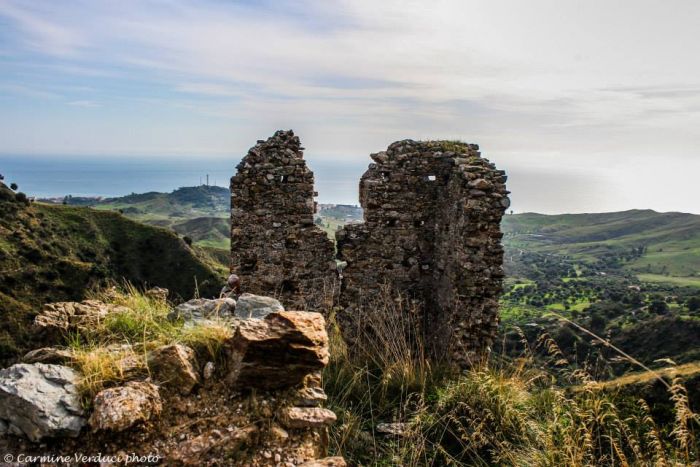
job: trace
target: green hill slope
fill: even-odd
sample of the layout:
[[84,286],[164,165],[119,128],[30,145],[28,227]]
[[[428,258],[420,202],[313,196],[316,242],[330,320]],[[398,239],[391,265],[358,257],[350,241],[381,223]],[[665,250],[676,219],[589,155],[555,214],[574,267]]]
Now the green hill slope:
[[546,215],[529,213],[506,216],[503,221],[504,243],[507,249],[566,256],[588,263],[597,262],[618,267],[636,275],[643,274],[645,280],[673,282],[673,278],[685,278],[687,285],[700,285],[700,216],[681,213],[659,213],[649,210],[633,210],[621,212],[596,214]]
[[216,295],[226,272],[210,255],[198,248],[191,248],[172,231],[139,223],[113,212],[102,212],[88,208],[37,203],[27,204],[18,202],[10,190],[0,183],[0,317],[0,359],[7,359],[23,348],[27,330],[33,318],[33,314],[42,303],[53,301],[82,299],[89,289],[112,280],[120,281],[124,279],[138,285],[161,286],[170,289],[172,297],[191,298],[197,287],[201,296]]
[[225,218],[229,217],[230,193],[227,188],[215,186],[202,185],[193,187],[182,187],[170,193],[151,192],[140,194],[133,194],[121,197],[101,199],[93,198],[65,198],[64,202],[70,205],[90,206],[97,210],[118,211],[131,218],[150,224],[168,227],[180,222],[200,217],[214,217]]
[[211,217],[200,217],[173,224],[171,227],[174,231],[184,236],[190,237],[197,245],[219,249],[228,250],[230,243],[230,229],[229,218]]

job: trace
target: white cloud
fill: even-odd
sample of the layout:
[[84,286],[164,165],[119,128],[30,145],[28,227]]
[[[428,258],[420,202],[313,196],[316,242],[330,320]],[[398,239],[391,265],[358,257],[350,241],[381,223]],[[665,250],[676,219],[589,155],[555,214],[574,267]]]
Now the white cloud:
[[[360,159],[398,138],[464,138],[481,143],[487,154],[516,170],[537,164],[575,173],[577,160],[620,164],[643,173],[652,159],[669,153],[697,171],[700,142],[700,2],[681,0],[670,4],[651,0],[564,2],[559,0],[505,1],[310,0],[286,3],[165,1],[134,1],[21,2],[0,0],[0,14],[11,19],[18,27],[18,43],[1,49],[15,51],[25,46],[51,60],[30,65],[95,81],[89,86],[97,89],[69,101],[86,107],[106,100],[100,93],[100,80],[110,81],[101,90],[138,112],[148,107],[164,121],[179,115],[180,121],[162,122],[155,132],[64,128],[61,136],[46,130],[42,147],[49,149],[67,140],[84,152],[126,149],[148,153],[203,149],[224,154],[243,150],[278,127],[298,129],[311,154]],[[8,127],[4,143],[22,146],[16,135],[23,134]],[[109,123],[129,129],[128,115]],[[102,135],[85,140],[84,133]],[[601,177],[584,171],[589,180]],[[45,85],[39,92],[56,92]]]

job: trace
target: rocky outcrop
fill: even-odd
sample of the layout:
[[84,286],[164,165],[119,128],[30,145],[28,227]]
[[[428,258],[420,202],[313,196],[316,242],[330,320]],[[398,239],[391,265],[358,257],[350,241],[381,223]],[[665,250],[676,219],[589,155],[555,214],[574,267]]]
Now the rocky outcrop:
[[8,432],[15,435],[23,435],[34,442],[48,437],[67,436],[76,437],[85,424],[82,407],[76,386],[79,376],[74,370],[65,366],[37,363],[35,364],[17,364],[0,371],[0,419],[5,425]]
[[189,394],[200,379],[197,369],[197,363],[193,349],[183,345],[175,344],[173,345],[164,346],[149,352],[147,359],[147,364],[153,379],[159,384],[165,387],[176,391],[183,395]]
[[393,317],[394,322],[406,328],[407,341],[419,337],[430,356],[468,366],[487,352],[495,336],[498,322],[498,301],[503,276],[500,220],[510,201],[505,187],[506,175],[480,156],[478,145],[442,141],[420,142],[405,140],[394,143],[385,151],[371,155],[373,161],[360,181],[360,202],[364,210],[364,223],[348,225],[337,234],[339,258],[347,263],[342,273],[341,303],[344,308],[338,317],[346,340],[354,342],[363,331],[361,326],[398,297],[403,306],[388,311],[403,313],[403,317]]
[[225,344],[228,356],[229,374],[227,380],[236,387],[251,387],[269,389],[276,389],[294,386],[302,382],[309,373],[317,371],[327,365],[329,359],[328,340],[323,315],[311,312],[284,312],[269,313],[262,321],[253,319],[240,321],[233,337]]
[[94,408],[89,423],[93,430],[104,430],[116,432],[120,432],[132,427],[138,423],[147,421],[161,413],[162,405],[157,386],[146,382],[129,382],[124,386],[106,389],[97,394],[94,401]]
[[334,246],[322,230],[313,224],[316,209],[313,174],[306,165],[299,139],[292,131],[277,131],[273,136],[251,148],[237,167],[238,171],[231,181],[231,271],[240,277],[243,290],[257,294],[280,296],[287,307],[325,312],[332,300],[336,282]]
[[[96,365],[94,374],[81,375],[66,367],[39,363],[17,365],[0,373],[0,434],[0,451],[14,455],[47,453],[72,456],[74,452],[99,453],[110,456],[125,452],[140,455],[157,454],[155,461],[167,465],[242,465],[261,466],[300,465],[319,458],[322,465],[343,465],[334,460],[324,463],[328,452],[328,426],[336,420],[334,412],[321,407],[327,398],[321,387],[320,371],[329,361],[329,346],[325,320],[320,313],[278,310],[282,307],[274,298],[253,296],[242,301],[250,303],[244,319],[232,316],[213,324],[204,317],[198,323],[162,322],[169,332],[182,325],[183,336],[197,335],[232,327],[232,338],[226,332],[214,341],[191,341],[192,348],[178,343],[157,346],[158,340],[145,342],[143,347],[117,342],[90,350],[90,365]],[[79,350],[52,346],[27,353],[26,360],[60,360],[72,364],[84,357]],[[90,391],[83,392],[90,419],[83,418],[76,383],[87,389],[96,383],[105,386],[89,401]],[[196,356],[203,362],[202,378]],[[98,366],[103,362],[109,362],[108,368]],[[86,423],[92,429],[80,431]]]

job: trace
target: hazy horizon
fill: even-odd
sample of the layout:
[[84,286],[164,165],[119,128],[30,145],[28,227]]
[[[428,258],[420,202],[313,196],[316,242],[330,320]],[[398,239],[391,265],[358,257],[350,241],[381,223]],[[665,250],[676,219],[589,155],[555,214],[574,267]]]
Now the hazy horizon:
[[293,128],[306,148],[307,160],[315,172],[321,201],[356,197],[356,185],[369,160],[368,155],[399,139],[457,139],[480,144],[484,156],[509,173],[514,209],[519,212],[608,212],[635,208],[699,213],[700,129],[700,3],[685,0],[669,5],[649,0],[562,2],[552,0],[475,2],[452,1],[420,2],[355,0],[282,2],[157,0],[119,2],[72,0],[67,2],[0,0],[0,154],[0,173],[11,172],[1,165],[10,155],[86,161],[143,160],[173,164],[183,158],[236,161],[259,139],[265,139],[278,129]]
[[[227,188],[230,180],[241,157],[188,157],[180,156],[176,158],[150,157],[103,157],[90,160],[73,156],[19,155],[12,156],[0,154],[0,172],[5,176],[5,183],[17,182],[20,190],[31,196],[44,197],[56,197],[68,195],[117,197],[133,193],[142,193],[150,191],[169,192],[184,186],[195,186],[206,180],[206,175],[210,174],[210,184]],[[578,192],[572,189],[571,180],[547,173],[525,174],[509,174],[509,187],[513,203],[511,207],[515,213],[533,212],[543,214],[566,214],[611,212],[635,209],[652,209],[659,212],[684,212],[700,215],[700,211],[688,211],[630,204],[618,204],[614,209],[585,209],[585,202],[592,203]],[[359,205],[358,188],[360,177],[371,161],[358,162],[350,159],[340,163],[319,158],[306,157],[308,164],[315,173],[316,189],[319,194],[317,200],[321,203]],[[559,191],[569,195],[568,205],[581,207],[580,209],[565,211],[550,208],[545,195],[538,196],[537,192],[519,187],[534,180],[539,184],[559,184]]]

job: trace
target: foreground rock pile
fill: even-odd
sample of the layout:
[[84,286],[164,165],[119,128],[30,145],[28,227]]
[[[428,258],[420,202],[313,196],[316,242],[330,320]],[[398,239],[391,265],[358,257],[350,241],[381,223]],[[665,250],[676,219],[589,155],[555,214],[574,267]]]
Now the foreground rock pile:
[[[324,317],[318,313],[286,311],[276,299],[245,294],[243,312],[250,318],[239,318],[235,301],[198,300],[179,306],[170,319],[185,319],[184,326],[207,327],[210,319],[231,327],[230,337],[223,340],[218,358],[211,360],[207,354],[180,343],[162,345],[148,351],[142,371],[132,371],[130,380],[112,384],[100,391],[90,401],[82,400],[78,387],[89,377],[71,368],[73,357],[70,348],[48,347],[29,352],[24,361],[51,361],[56,363],[20,363],[0,371],[0,450],[16,455],[31,454],[72,455],[77,452],[119,456],[134,454],[151,457],[147,463],[174,465],[248,465],[252,466],[345,465],[343,458],[325,458],[327,449],[327,427],[336,420],[335,413],[321,406],[326,398],[321,386],[320,370],[328,363],[329,351]],[[94,323],[121,309],[96,301],[48,305],[36,318],[37,333],[57,332],[67,326],[73,316],[79,315],[82,323]],[[113,345],[103,351],[130,354],[126,349]],[[220,309],[219,304],[228,307],[225,319],[218,316]]]
[[238,172],[231,180],[231,269],[246,285],[246,290],[254,293],[279,295],[287,305],[315,311],[328,308],[328,297],[332,297],[336,280],[335,269],[334,247],[323,231],[313,224],[316,210],[313,173],[306,166],[299,138],[291,131],[277,131],[273,136],[251,148],[238,166]]

